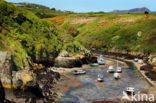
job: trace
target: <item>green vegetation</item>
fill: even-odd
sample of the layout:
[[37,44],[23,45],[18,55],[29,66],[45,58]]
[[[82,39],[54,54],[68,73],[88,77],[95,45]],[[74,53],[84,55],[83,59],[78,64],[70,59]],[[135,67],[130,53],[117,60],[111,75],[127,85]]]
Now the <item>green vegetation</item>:
[[[123,51],[138,52],[146,54],[155,53],[156,51],[156,33],[155,35],[156,29],[156,15],[148,14],[149,15],[143,14],[107,14],[100,12],[98,13],[93,13],[75,14],[63,17],[62,22],[59,18],[61,18],[60,15],[57,19],[57,17],[49,19],[47,19],[53,23],[57,23],[59,27],[65,30],[64,32],[65,32],[72,35],[73,34],[72,32],[77,35],[73,36],[74,41],[77,41],[84,45],[86,48],[91,49],[102,52],[111,50],[113,49]],[[73,27],[73,30],[67,28]],[[52,21],[56,20],[55,21],[55,22]]]
[[[63,51],[67,51],[70,53],[78,53],[80,52],[79,48],[85,48],[79,43],[73,40],[75,35],[76,37],[77,33],[76,27],[72,27],[70,26],[66,28],[68,28],[68,32],[64,32],[64,29],[61,28],[52,24],[45,20],[40,20],[33,12],[29,11],[24,8],[20,8],[15,6],[12,4],[1,0],[0,3],[0,50],[2,51],[6,51],[10,52],[13,56],[13,60],[15,65],[18,69],[29,69],[31,68],[33,64],[32,63],[46,58],[48,60],[51,58],[55,58],[59,53]],[[49,9],[46,7],[33,4],[29,4],[28,7],[33,9],[37,7],[42,10],[47,9]]]
[[39,17],[42,18],[48,18],[58,16],[60,16],[67,15],[75,13],[70,11],[65,11],[57,10],[54,8],[50,8],[42,5],[29,3],[15,3],[14,5],[22,8],[33,12],[34,13]]
[[[113,49],[122,51],[137,52],[148,54],[152,54],[150,53],[156,54],[156,15],[152,14],[107,14],[102,12],[92,13],[94,12],[86,13],[68,14],[61,16],[56,14],[55,17],[46,19],[46,18],[41,20],[36,16],[39,11],[40,14],[42,10],[45,13],[45,11],[52,13],[52,11],[56,11],[54,8],[50,9],[46,7],[40,5],[32,4],[19,4],[25,6],[21,8],[17,7],[10,3],[6,2],[2,0],[0,2],[0,51],[6,51],[10,52],[13,56],[13,60],[18,69],[31,68],[33,62],[39,60],[43,58],[54,58],[61,52],[65,51],[73,54],[78,53],[84,50],[96,50],[96,52],[101,52],[108,51]],[[46,14],[42,15],[46,16]]]
[[13,5],[9,3],[3,2],[5,1],[0,1],[0,11],[2,11],[0,17],[0,32],[1,30],[0,38],[1,46],[0,44],[1,49],[0,47],[1,50],[11,52],[12,55],[13,53],[13,59],[16,66],[20,69],[29,68],[30,64],[32,63],[31,60],[32,59],[34,60],[46,57],[48,58],[51,55],[56,56],[57,54],[57,46],[59,43],[57,39],[57,30],[54,25],[50,24],[46,21],[42,21],[38,19],[39,18],[32,13],[33,12],[28,11],[18,8]]

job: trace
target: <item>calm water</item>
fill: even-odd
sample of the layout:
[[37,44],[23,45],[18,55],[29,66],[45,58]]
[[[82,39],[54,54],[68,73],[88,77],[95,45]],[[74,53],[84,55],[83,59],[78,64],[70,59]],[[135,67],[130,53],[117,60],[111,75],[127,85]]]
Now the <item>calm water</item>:
[[[113,74],[111,74],[107,73],[107,69],[106,67],[103,67],[99,68],[89,68],[85,71],[87,71],[87,74],[82,76],[77,76],[78,79],[84,83],[81,86],[77,87],[71,87],[69,91],[64,94],[64,96],[60,101],[60,103],[91,103],[92,101],[99,100],[106,100],[116,98],[122,96],[123,96],[122,93],[126,88],[126,87],[130,86],[134,87],[137,91],[139,91],[143,90],[148,89],[149,86],[147,82],[141,79],[141,78],[137,72],[136,73],[135,69],[125,68],[121,70],[123,71],[121,74],[121,79],[117,81],[113,79]],[[97,83],[97,81],[96,81],[98,73],[102,73],[104,76],[104,82],[102,83]],[[120,66],[122,66],[121,63]]]

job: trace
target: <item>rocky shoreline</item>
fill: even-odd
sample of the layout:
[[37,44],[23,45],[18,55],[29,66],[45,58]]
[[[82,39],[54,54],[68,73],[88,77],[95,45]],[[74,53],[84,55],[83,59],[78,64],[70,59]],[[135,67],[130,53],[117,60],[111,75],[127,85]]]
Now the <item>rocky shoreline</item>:
[[[72,57],[63,57],[59,56],[55,59],[54,66],[58,69],[56,70],[52,69],[54,68],[45,68],[33,70],[22,70],[18,71],[12,70],[10,73],[10,67],[11,69],[13,65],[10,63],[11,59],[11,55],[6,55],[3,59],[0,66],[1,70],[1,77],[7,77],[5,78],[1,78],[3,87],[12,88],[13,86],[14,90],[15,88],[14,93],[17,97],[17,99],[19,98],[26,98],[21,100],[20,99],[17,103],[23,102],[27,102],[29,103],[33,101],[37,101],[41,103],[51,101],[58,101],[58,99],[63,95],[61,94],[69,90],[70,87],[76,87],[82,84],[81,83],[78,79],[70,76],[67,76],[67,74],[72,72],[75,70],[79,70],[83,69],[88,68],[88,65],[83,65],[85,64],[92,63],[96,63],[97,61],[97,57],[93,56],[86,56],[80,57],[82,56]],[[145,75],[145,74],[146,73],[141,70],[146,70],[147,67],[144,67],[135,63],[131,60],[128,60],[124,58],[111,56],[109,55],[108,57],[110,58],[111,57],[113,61],[117,59],[122,62],[120,63],[126,64],[123,62],[130,62],[137,67],[138,71],[139,71]],[[35,97],[27,97],[26,95],[22,94],[23,95],[25,96],[21,97],[20,97],[22,92],[29,92],[27,91],[31,91]],[[2,86],[0,86],[1,87],[0,89],[2,94],[0,98],[3,102],[5,100],[3,90]],[[111,103],[111,101],[102,101],[102,103],[109,102]],[[13,102],[18,100],[14,99]],[[67,85],[61,85],[63,84],[69,84]],[[100,103],[100,101],[98,102],[94,102],[96,103]],[[108,64],[112,64],[110,63],[108,62]],[[59,83],[61,82],[63,82],[60,84]],[[8,99],[9,101],[9,98],[5,98]],[[106,54],[105,57],[107,57]],[[146,78],[146,77],[147,76],[143,77]],[[59,85],[57,85],[57,83],[59,84]]]
[[[139,70],[139,72],[144,79],[145,80],[151,85],[151,88],[147,89],[149,90],[143,91],[143,93],[150,94],[154,94],[155,98],[155,99],[154,103],[156,100],[156,82],[155,80],[151,80],[151,78],[147,76],[145,71],[148,69],[149,71],[149,67],[152,68],[151,65],[147,64],[144,65],[140,64],[137,63],[132,60],[129,60],[123,57],[118,57],[115,55],[116,56],[110,55],[104,55],[104,57],[114,60],[116,60],[127,63],[129,64],[130,62],[130,64],[135,66],[137,70],[138,72]],[[136,102],[129,101],[127,100],[121,101],[121,98],[116,98],[111,100],[105,101],[96,101],[92,103],[122,103],[120,102],[125,103],[144,103],[144,101],[138,102],[140,101]],[[146,103],[152,103],[147,101],[146,101]]]

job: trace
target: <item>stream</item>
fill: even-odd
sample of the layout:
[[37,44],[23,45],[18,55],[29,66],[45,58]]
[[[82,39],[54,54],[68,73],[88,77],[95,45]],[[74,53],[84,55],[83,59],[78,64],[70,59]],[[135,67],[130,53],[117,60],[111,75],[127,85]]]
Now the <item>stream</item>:
[[[142,79],[139,73],[131,66],[122,69],[121,78],[118,80],[114,80],[113,75],[114,74],[107,73],[107,68],[104,64],[104,66],[96,67],[90,67],[86,69],[85,68],[86,74],[84,75],[76,76],[76,78],[80,80],[82,83],[83,84],[77,87],[70,87],[70,89],[69,91],[64,93],[64,95],[61,99],[59,103],[91,103],[94,101],[105,100],[109,100],[114,98],[118,98],[124,95],[122,93],[125,89],[126,91],[126,87],[134,87],[136,91],[142,91],[148,89],[149,85],[146,81]],[[100,83],[97,82],[97,76],[100,72],[101,73],[104,75],[104,82]],[[123,67],[124,65],[120,63],[119,62],[119,66]],[[71,72],[69,75],[75,76]]]

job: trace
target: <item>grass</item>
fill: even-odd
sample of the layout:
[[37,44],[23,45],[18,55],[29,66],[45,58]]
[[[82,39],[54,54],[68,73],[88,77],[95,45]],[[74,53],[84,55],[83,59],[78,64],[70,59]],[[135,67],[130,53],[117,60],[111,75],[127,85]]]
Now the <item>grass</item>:
[[[68,16],[64,17],[64,21],[58,26],[62,29],[64,25],[74,25],[78,29],[79,33],[75,38],[74,36],[74,40],[79,42],[87,48],[89,49],[96,48],[97,51],[103,51],[111,49],[115,49],[128,51],[135,52],[139,52],[147,54],[156,52],[154,44],[156,43],[155,35],[156,25],[156,15],[152,14],[147,15],[143,14],[116,14],[96,13],[83,13],[81,14],[75,14]],[[74,20],[74,19],[78,21],[78,20],[83,18],[87,20],[90,17],[95,17],[97,18],[93,20],[88,22],[73,23],[71,24],[70,21]],[[141,36],[136,36],[139,32]],[[149,42],[152,41],[152,44]]]

